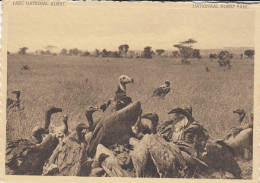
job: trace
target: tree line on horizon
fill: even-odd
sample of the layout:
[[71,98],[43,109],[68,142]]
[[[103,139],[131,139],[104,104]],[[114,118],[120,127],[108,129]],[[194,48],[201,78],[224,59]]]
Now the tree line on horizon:
[[[64,48],[57,54],[50,51],[57,47],[49,45],[45,47],[46,51],[42,50],[36,50],[34,54],[47,55],[52,55],[57,56],[55,55],[72,56],[89,56],[94,57],[117,58],[142,58],[151,59],[157,57],[168,58],[166,57],[175,58],[181,58],[182,63],[186,63],[189,64],[189,58],[196,58],[201,59],[200,49],[194,49],[192,45],[198,42],[194,39],[189,39],[181,42],[172,46],[178,49],[174,51],[170,54],[163,49],[157,49],[153,51],[151,46],[144,47],[143,51],[139,52],[131,50],[129,51],[129,44],[123,44],[118,47],[118,51],[110,51],[106,49],[100,50],[96,48],[94,52],[84,51],[76,48],[68,49]],[[245,54],[249,58],[251,58],[255,55],[254,50],[249,49],[240,54],[241,60]],[[25,55],[29,53],[27,53],[28,47],[21,47],[18,52],[19,55]],[[219,54],[215,53],[210,53],[209,56],[210,60],[219,58]],[[231,60],[234,54],[230,53]],[[9,54],[9,52],[6,53]]]

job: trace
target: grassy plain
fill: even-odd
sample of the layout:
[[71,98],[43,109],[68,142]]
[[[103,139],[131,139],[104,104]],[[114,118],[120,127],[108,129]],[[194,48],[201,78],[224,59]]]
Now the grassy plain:
[[[243,108],[249,113],[253,112],[254,64],[252,59],[233,59],[231,63],[233,69],[225,71],[225,69],[218,66],[217,61],[211,61],[205,58],[201,59],[193,59],[191,65],[181,65],[179,59],[127,59],[84,57],[44,56],[28,55],[24,56],[14,55],[8,55],[8,89],[7,97],[13,98],[12,90],[21,90],[21,110],[12,109],[7,111],[7,140],[27,137],[35,125],[44,125],[44,112],[50,106],[62,107],[64,114],[68,114],[69,118],[69,129],[74,129],[77,123],[86,121],[85,112],[87,106],[99,106],[113,96],[117,86],[117,79],[121,74],[125,74],[135,79],[135,84],[127,86],[127,93],[132,99],[141,101],[143,112],[157,112],[161,121],[168,119],[168,111],[176,107],[184,107],[190,104],[193,108],[193,115],[195,119],[203,124],[210,134],[211,139],[217,139],[222,138],[229,132],[231,127],[238,126],[237,117],[232,112],[234,108]],[[171,81],[171,90],[164,100],[161,100],[151,97],[154,88],[163,84],[165,80]],[[244,178],[250,178],[252,170],[252,161],[248,162],[240,162]],[[52,123],[55,126],[59,126],[62,121],[62,114],[53,114]],[[94,114],[94,121],[103,113],[99,111]],[[30,70],[22,70],[22,65],[29,65]],[[206,72],[206,67],[210,68],[210,72]]]
[[[77,123],[86,121],[84,113],[88,105],[98,106],[113,96],[117,86],[117,79],[121,74],[125,74],[135,79],[135,84],[127,86],[127,93],[134,100],[140,100],[144,112],[157,112],[161,121],[167,120],[168,116],[167,112],[175,107],[184,107],[190,104],[193,108],[193,114],[196,120],[202,123],[209,132],[213,139],[221,138],[228,132],[230,128],[238,125],[237,118],[231,111],[235,108],[243,108],[248,112],[253,112],[253,88],[254,64],[252,59],[237,59],[232,61],[232,69],[227,71],[224,68],[218,67],[217,62],[208,59],[192,60],[192,65],[181,65],[179,59],[122,59],[110,58],[108,62],[106,58],[85,57],[39,56],[28,55],[26,56],[10,55],[8,59],[8,97],[13,98],[12,90],[21,90],[21,105],[24,109],[20,111],[11,110],[7,112],[7,138],[12,139],[25,137],[29,135],[32,128],[36,125],[42,125],[44,122],[44,111],[51,105],[63,108],[63,113],[69,114],[69,124],[72,130]],[[151,97],[154,88],[163,84],[165,80],[171,81],[171,90],[164,100],[161,100]],[[52,120],[53,125],[60,125],[62,116],[61,114],[54,114]],[[30,69],[25,71],[21,69],[23,64],[29,65]],[[94,121],[102,113],[98,112],[94,114]],[[210,72],[206,72],[206,67],[210,68]]]

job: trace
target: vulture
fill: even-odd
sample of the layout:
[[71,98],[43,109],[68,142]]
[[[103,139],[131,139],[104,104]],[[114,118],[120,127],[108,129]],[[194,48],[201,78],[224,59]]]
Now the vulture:
[[142,117],[138,119],[136,123],[132,128],[132,130],[137,137],[139,139],[140,139],[146,134],[156,134],[156,129],[158,124],[159,118],[159,116],[155,113],[145,113],[140,116]]
[[18,107],[19,109],[20,105],[20,98],[21,92],[19,91],[12,91],[12,93],[16,95],[16,100],[15,100],[8,98],[7,99],[7,107],[11,108],[16,107]]
[[[249,128],[237,128],[228,133],[224,139],[224,142],[232,148],[234,152],[236,157],[241,158],[239,157],[245,158],[245,152],[252,154],[253,148],[253,128],[251,127],[247,127]],[[249,156],[249,154],[246,155]],[[249,158],[248,156],[247,158]]]
[[155,89],[154,90],[152,96],[152,97],[156,97],[163,98],[169,93],[170,89],[170,83],[167,79],[167,81],[165,81],[165,84]]
[[252,113],[248,116],[247,117],[246,113],[244,109],[237,109],[232,112],[239,115],[239,119],[238,119],[240,126],[240,127],[244,129],[244,128],[253,127],[253,113]]
[[119,110],[123,108],[131,103],[132,103],[132,99],[126,95],[126,85],[129,83],[134,83],[134,79],[130,78],[130,77],[125,75],[121,75],[118,80],[119,84],[119,86],[118,86],[113,99],[109,100],[106,104],[102,104],[100,107],[104,112],[110,104],[114,102],[116,103],[116,110]]
[[20,139],[7,142],[6,155],[6,174],[21,175],[40,175],[42,172],[42,168],[44,163],[52,153],[57,145],[59,140],[51,135],[46,136],[43,140],[42,135],[49,133],[48,127],[49,127],[51,116],[54,113],[63,111],[59,108],[52,107],[46,111],[45,116],[45,128],[36,126],[33,130],[31,136],[25,139]]
[[116,104],[112,103],[104,113],[102,117],[97,121],[96,126],[94,130],[87,149],[88,155],[93,158],[96,151],[96,148],[99,143],[100,144],[105,145],[103,146],[108,147],[117,143],[120,145],[120,144],[124,144],[128,143],[129,139],[132,135],[132,131],[131,128],[136,122],[140,114],[141,109],[141,105],[139,101],[130,104],[121,110],[115,111],[114,108]]
[[166,138],[174,142],[176,142],[182,139],[183,139],[184,131],[189,125],[195,121],[192,116],[192,107],[190,106],[183,108],[176,108],[167,113],[170,114],[176,114],[174,118],[166,121],[161,124],[160,125],[158,130],[158,134],[159,133]]
[[76,130],[75,132],[70,134],[60,142],[47,162],[44,167],[43,174],[44,175],[49,175],[78,176],[82,174],[82,162],[84,162],[86,157],[85,154],[86,144],[85,139],[84,137],[87,132],[90,131],[89,127],[85,124],[81,123],[77,125]]
[[62,118],[63,123],[62,121],[62,126],[58,127],[54,127],[54,129],[52,129],[53,131],[59,139],[62,139],[69,134],[68,128],[68,124],[67,120],[68,122],[68,117],[67,115],[63,115],[63,120]]
[[186,162],[178,146],[171,142],[167,142],[164,138],[157,135],[151,134],[147,134],[139,141],[141,142],[134,143],[134,150],[130,152],[130,154],[136,173],[136,177],[150,177],[171,178],[175,178],[183,176],[183,172],[186,167]]
[[234,177],[235,178],[240,179],[241,177],[241,170],[234,156],[235,155],[233,150],[231,147],[221,140],[217,140],[215,141],[207,141],[206,147],[206,151],[200,159],[205,162],[208,166],[208,170],[207,174],[209,175],[215,172],[227,172],[231,173]]
[[97,111],[99,109],[96,107],[89,106],[86,111],[85,113],[87,120],[89,124],[89,126],[93,131],[94,124],[93,117],[93,113]]
[[95,158],[98,160],[101,165],[103,169],[108,175],[110,177],[134,177],[134,176],[133,172],[128,171],[122,168],[122,161],[115,155],[114,151],[111,151],[101,144],[100,143],[97,147],[97,150]]

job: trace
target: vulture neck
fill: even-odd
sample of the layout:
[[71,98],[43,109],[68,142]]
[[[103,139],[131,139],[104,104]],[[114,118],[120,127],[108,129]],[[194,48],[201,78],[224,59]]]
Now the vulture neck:
[[49,111],[48,110],[45,114],[45,129],[48,129],[50,124],[50,121],[52,113]]
[[93,126],[93,122],[94,124],[93,120],[93,116],[91,112],[87,112],[86,115],[87,119],[89,123],[90,128],[94,127]]
[[119,87],[122,91],[126,92],[126,84],[119,82]]
[[66,135],[68,132],[68,124],[66,120],[64,120],[63,123],[63,131]]
[[243,114],[239,114],[239,122],[242,123],[244,119],[245,115],[245,112],[241,113]]

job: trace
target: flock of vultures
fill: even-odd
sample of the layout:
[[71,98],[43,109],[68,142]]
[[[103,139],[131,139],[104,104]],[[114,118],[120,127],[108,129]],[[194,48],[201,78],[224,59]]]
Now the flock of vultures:
[[[140,101],[133,101],[126,93],[126,85],[129,83],[135,83],[133,79],[125,75],[119,76],[119,85],[115,93],[115,96],[106,103],[98,107],[89,106],[86,111],[87,122],[78,124],[74,130],[68,128],[68,116],[64,114],[62,126],[58,127],[52,127],[51,122],[51,116],[55,113],[62,112],[62,108],[52,107],[45,112],[45,123],[42,127],[38,126],[34,127],[31,135],[27,138],[8,141],[6,149],[6,161],[5,166],[7,175],[36,175],[110,177],[149,177],[172,178],[234,178],[238,179],[242,178],[241,170],[237,162],[240,158],[247,159],[252,159],[253,127],[253,114],[247,115],[243,109],[236,109],[233,112],[238,114],[239,120],[237,127],[231,130],[231,132],[221,139],[217,140],[210,140],[209,135],[203,125],[195,120],[192,115],[192,107],[188,106],[184,108],[179,107],[169,111],[169,120],[159,123],[159,116],[155,113],[146,113],[142,110]],[[170,82],[166,80],[165,84],[154,90],[152,97],[164,98],[170,90]],[[20,107],[20,91],[13,91],[16,96],[16,100],[8,99],[7,104],[8,109]],[[92,115],[96,110],[102,110],[103,112],[99,119],[94,121]]]

